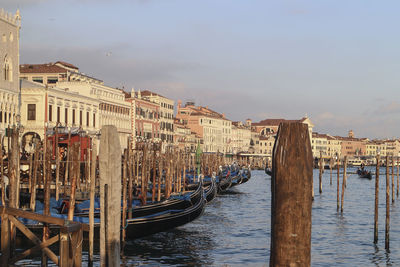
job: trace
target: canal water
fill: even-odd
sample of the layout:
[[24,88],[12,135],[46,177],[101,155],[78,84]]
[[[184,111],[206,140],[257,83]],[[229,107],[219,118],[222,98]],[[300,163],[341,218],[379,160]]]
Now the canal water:
[[[208,204],[202,217],[191,223],[168,232],[156,234],[145,238],[128,241],[125,247],[122,261],[125,266],[269,266],[270,230],[270,187],[271,179],[262,171],[252,171],[252,177],[250,181],[233,189],[228,193],[217,197],[212,203]],[[314,170],[314,180],[315,198],[312,211],[312,266],[400,266],[400,199],[391,205],[390,252],[384,250],[385,212],[385,171],[381,169],[380,183],[379,228],[379,241],[377,245],[373,245],[374,192],[375,180],[361,179],[355,174],[349,174],[344,200],[344,210],[343,214],[336,212],[336,172],[333,173],[333,182],[330,186],[330,175],[329,170],[323,174],[323,194],[318,193],[318,170]],[[20,264],[32,266],[37,262],[25,261]],[[356,172],[351,167],[348,172]],[[87,259],[86,253],[83,260]]]

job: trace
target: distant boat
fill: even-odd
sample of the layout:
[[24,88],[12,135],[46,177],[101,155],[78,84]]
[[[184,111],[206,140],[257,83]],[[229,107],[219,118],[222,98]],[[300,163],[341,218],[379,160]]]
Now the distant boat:
[[272,171],[269,167],[265,167],[265,173],[270,176],[272,176]]
[[361,179],[362,178],[372,179],[372,176],[370,171],[358,169],[357,172],[357,173]]

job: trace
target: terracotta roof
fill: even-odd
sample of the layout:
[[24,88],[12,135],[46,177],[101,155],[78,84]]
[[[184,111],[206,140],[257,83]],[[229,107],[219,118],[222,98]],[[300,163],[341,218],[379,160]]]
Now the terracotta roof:
[[62,61],[58,61],[53,64],[55,64],[59,63],[60,64],[70,68],[75,68],[73,69],[79,70],[79,68],[69,63]]
[[158,96],[166,98],[166,97],[163,96],[159,94],[152,92],[148,90],[143,90],[145,91],[141,91],[141,95],[144,96],[149,96],[153,95],[154,96]]
[[52,63],[49,63],[45,64],[24,64],[20,65],[20,73],[66,73],[67,71],[66,69],[59,66],[55,65]]

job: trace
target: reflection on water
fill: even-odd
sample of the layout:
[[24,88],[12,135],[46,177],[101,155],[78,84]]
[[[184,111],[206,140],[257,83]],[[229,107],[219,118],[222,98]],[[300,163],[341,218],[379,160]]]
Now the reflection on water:
[[[262,171],[252,171],[253,178],[247,183],[238,186],[228,193],[221,195],[207,206],[203,216],[194,222],[170,231],[135,240],[131,240],[126,243],[122,260],[124,266],[267,266],[269,262],[270,232],[270,185],[271,179]],[[361,179],[356,175],[350,173],[344,199],[344,213],[337,212],[336,195],[336,173],[333,174],[333,185],[329,185],[330,175],[328,170],[323,174],[323,194],[318,194],[318,170],[314,170],[315,199],[313,203],[312,216],[312,266],[400,266],[400,203],[391,204],[390,253],[384,249],[385,213],[385,175],[381,173],[380,186],[379,213],[379,244],[373,245],[374,211],[374,194],[375,180]],[[348,171],[355,172],[355,168]],[[87,260],[87,254],[83,255]]]

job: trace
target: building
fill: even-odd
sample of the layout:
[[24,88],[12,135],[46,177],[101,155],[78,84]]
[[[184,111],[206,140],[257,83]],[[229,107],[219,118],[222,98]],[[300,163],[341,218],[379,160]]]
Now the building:
[[391,139],[393,140],[386,140],[384,141],[386,145],[386,155],[391,157],[392,156],[396,157],[400,156],[400,144],[399,140],[395,139]]
[[19,76],[19,42],[21,19],[19,11],[18,9],[15,15],[6,12],[1,8],[0,15],[0,33],[1,37],[0,44],[0,62],[1,66],[0,71],[0,132],[4,133],[5,128],[19,123],[19,116],[20,112],[19,105],[19,91],[20,87]]
[[90,135],[95,135],[100,128],[99,117],[99,100],[97,99],[81,95],[79,93],[55,87],[49,87],[42,84],[25,80],[21,80],[21,122],[23,126],[22,142],[25,150],[29,152],[32,147],[34,138],[43,140],[46,128],[53,129],[56,125],[66,127],[66,129],[71,129],[75,131],[79,129],[82,133],[86,133]]
[[322,154],[322,157],[326,157],[328,153],[328,136],[325,134],[321,134],[314,132],[312,134],[312,138],[311,145],[314,159],[315,158],[319,158]]
[[98,113],[87,112],[81,115],[87,117],[82,120],[91,121],[98,121],[100,129],[104,125],[112,125],[116,126],[120,138],[121,148],[123,149],[127,147],[128,137],[130,137],[134,131],[131,124],[131,118],[130,114],[131,108],[131,103],[125,101],[125,93],[123,90],[111,87],[105,85],[103,81],[89,76],[83,73],[79,72],[79,68],[69,63],[59,61],[54,63],[38,64],[24,64],[20,66],[20,75],[21,79],[43,84],[48,87],[54,87],[66,90],[72,92],[79,93],[79,96],[95,99],[99,102]]
[[249,126],[245,125],[240,121],[236,122],[232,122],[232,140],[231,144],[232,149],[232,153],[235,154],[242,152],[248,153],[249,152],[251,137],[251,129]]
[[274,146],[276,138],[276,134],[271,134],[269,135],[264,135],[259,137],[259,141],[257,151],[256,153],[259,154],[263,154],[263,155],[268,157],[272,157],[273,151]]
[[185,151],[196,152],[196,150],[199,143],[201,148],[202,148],[202,141],[198,135],[190,130],[190,128],[185,125],[180,121],[176,118],[174,121],[174,146],[185,150]]
[[266,119],[261,121],[257,123],[251,123],[252,130],[256,132],[261,136],[265,136],[269,135],[274,134],[276,135],[279,128],[280,123],[285,122],[300,122],[308,125],[308,129],[310,137],[310,142],[312,139],[312,132],[314,125],[308,117],[304,117],[303,119],[297,120],[276,119]]
[[132,89],[131,94],[125,93],[127,101],[135,104],[131,107],[135,109],[131,111],[132,124],[133,122],[135,126],[135,141],[160,141],[160,123],[159,125],[160,108],[159,104],[143,98],[140,91],[136,92]]
[[226,119],[224,114],[221,114],[212,110],[207,107],[195,106],[193,102],[189,102],[183,107],[180,100],[178,101],[178,105],[176,118],[180,120],[185,125],[191,129],[191,131],[196,133],[203,141],[203,152],[217,152],[231,154],[232,152],[231,134],[232,128],[232,123],[230,120]]
[[160,138],[163,143],[170,144],[174,143],[174,101],[156,93],[146,90],[145,90],[140,93],[142,98],[151,102],[159,104],[159,120]]

